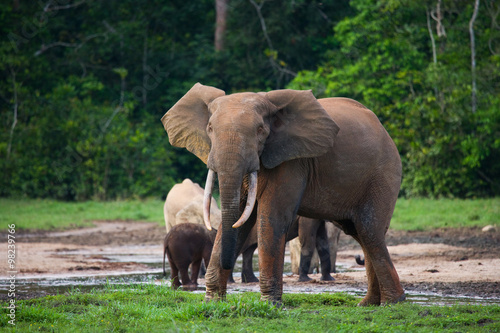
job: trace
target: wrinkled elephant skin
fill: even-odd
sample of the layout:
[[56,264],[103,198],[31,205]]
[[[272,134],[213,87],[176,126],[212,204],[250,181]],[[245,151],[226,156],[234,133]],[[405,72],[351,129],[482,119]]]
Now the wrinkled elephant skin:
[[[283,288],[282,280],[286,234],[293,223],[296,215],[317,219],[334,220],[339,228],[359,241],[365,255],[368,290],[360,305],[393,303],[403,300],[405,296],[385,243],[385,235],[390,223],[401,182],[401,161],[394,143],[374,113],[358,102],[345,98],[316,99],[310,91],[278,90],[262,93],[239,93],[228,95],[217,88],[196,84],[163,116],[162,121],[172,145],[186,148],[201,159],[218,178],[221,203],[222,220],[215,242],[211,261],[206,274],[207,299],[224,298],[226,294],[226,277],[253,226],[257,226],[261,298],[276,303],[281,303]],[[232,226],[239,220],[245,207],[253,207],[253,212],[239,229]],[[256,185],[256,202],[247,197],[247,193],[254,193]],[[253,183],[254,174],[258,180]]]

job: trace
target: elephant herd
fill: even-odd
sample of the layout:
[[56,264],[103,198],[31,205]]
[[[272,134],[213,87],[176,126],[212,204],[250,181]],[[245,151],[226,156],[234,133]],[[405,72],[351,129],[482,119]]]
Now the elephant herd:
[[[189,179],[185,179],[182,183],[176,184],[167,195],[164,206],[164,215],[167,234],[164,240],[163,267],[163,274],[166,275],[165,260],[167,256],[171,269],[171,275],[172,285],[177,288],[182,286],[188,290],[196,287],[199,273],[203,263],[208,267],[217,230],[220,226],[221,214],[214,199],[211,205],[210,216],[212,229],[208,230],[204,224],[203,213],[203,205],[204,191],[200,186]],[[298,281],[307,281],[311,280],[308,276],[320,262],[321,280],[328,281],[334,280],[330,273],[335,272],[335,268],[337,248],[341,230],[325,220],[317,220],[298,216],[287,237],[290,241],[290,254],[292,266],[292,272],[299,275]],[[259,282],[253,271],[253,255],[257,246],[256,227],[247,243],[242,249],[243,260],[241,277],[243,283]],[[228,282],[235,282],[231,274]],[[191,275],[188,274],[191,267]]]
[[[367,293],[358,305],[363,306],[396,303],[405,300],[405,293],[387,248],[385,238],[400,190],[402,175],[401,159],[395,144],[375,114],[359,102],[343,97],[316,99],[312,92],[288,89],[265,92],[245,92],[226,94],[223,90],[197,83],[165,113],[161,120],[172,146],[185,148],[206,164],[208,171],[202,205],[204,223],[209,230],[214,226],[217,230],[206,275],[206,300],[225,300],[227,293],[227,284],[238,255],[252,252],[258,243],[260,299],[281,305],[283,290],[283,273],[286,243],[300,228],[300,216],[319,221],[329,221],[356,240],[363,250],[367,280]],[[216,206],[211,197],[216,178],[220,195],[220,224],[216,228],[217,213],[211,214]],[[323,238],[316,233],[316,246]],[[327,259],[325,253],[321,252],[319,257]],[[167,242],[167,255],[171,248]]]

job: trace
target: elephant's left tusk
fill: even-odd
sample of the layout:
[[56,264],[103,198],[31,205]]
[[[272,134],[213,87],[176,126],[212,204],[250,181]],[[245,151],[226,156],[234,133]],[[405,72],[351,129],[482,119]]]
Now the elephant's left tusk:
[[213,170],[209,169],[205,186],[204,196],[203,207],[204,207],[203,212],[204,222],[208,230],[212,230],[211,226],[210,217],[210,208],[212,197],[212,192],[215,180],[215,173]]
[[248,192],[247,201],[244,211],[239,219],[232,227],[235,228],[241,227],[249,218],[253,210],[255,204],[257,191],[257,170],[249,174],[249,188]]

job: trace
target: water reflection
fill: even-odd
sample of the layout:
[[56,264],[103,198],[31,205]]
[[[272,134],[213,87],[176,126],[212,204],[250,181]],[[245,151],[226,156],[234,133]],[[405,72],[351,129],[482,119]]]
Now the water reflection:
[[[106,286],[113,285],[118,289],[122,286],[139,283],[152,284],[169,288],[170,286],[170,281],[164,278],[161,269],[156,269],[151,272],[146,273],[142,272],[134,272],[125,274],[105,275],[97,275],[81,277],[70,277],[20,278],[16,280],[16,291],[20,299],[29,297],[62,294],[77,291],[86,292]],[[484,298],[464,296],[445,296],[433,293],[423,293],[411,292],[407,294],[407,301],[413,303],[424,305],[484,304],[500,304],[500,299],[496,298]],[[361,297],[366,293],[366,290],[346,287],[339,284],[316,284],[308,285],[284,284],[284,293],[325,293],[344,292]],[[228,293],[259,292],[259,283],[245,284],[235,283],[233,284],[228,284]],[[0,285],[0,294],[5,300],[8,290],[7,285]],[[196,289],[191,291],[197,293],[205,293],[205,286],[201,283]],[[235,277],[238,277],[239,273],[235,273]]]

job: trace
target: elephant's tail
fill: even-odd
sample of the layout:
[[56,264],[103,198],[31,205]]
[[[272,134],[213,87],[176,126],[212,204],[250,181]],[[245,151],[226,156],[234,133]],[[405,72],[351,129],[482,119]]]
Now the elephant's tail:
[[357,264],[360,265],[365,265],[365,261],[363,258],[362,260],[360,255],[356,255],[355,258]]

